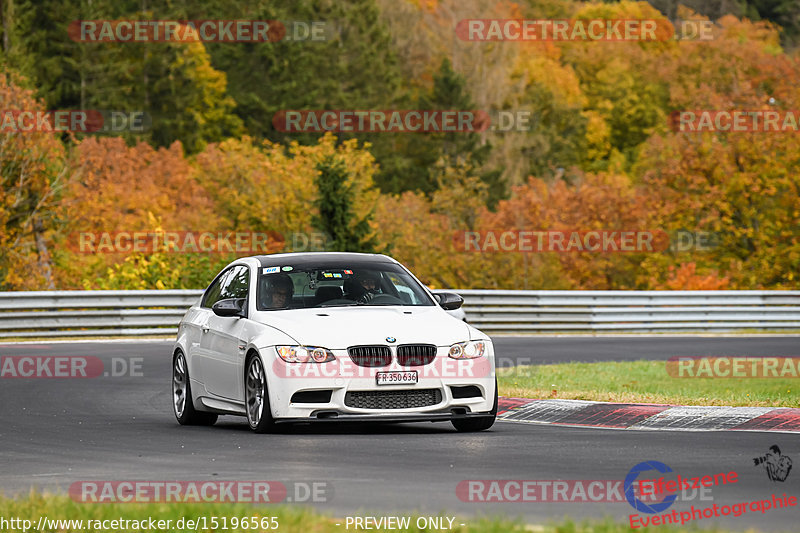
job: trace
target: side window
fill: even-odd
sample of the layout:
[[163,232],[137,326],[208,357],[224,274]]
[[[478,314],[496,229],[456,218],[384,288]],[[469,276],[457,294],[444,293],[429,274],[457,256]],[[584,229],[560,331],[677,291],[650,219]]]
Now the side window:
[[412,305],[417,305],[421,304],[421,300],[414,291],[406,282],[397,275],[389,272],[388,277],[398,294],[400,298],[404,303]]
[[207,290],[203,298],[201,307],[209,308],[215,303],[221,299],[220,296],[221,283],[223,279],[229,271],[227,271],[217,278]]
[[249,284],[249,271],[248,267],[239,265],[231,268],[227,270],[217,278],[207,290],[203,298],[202,307],[210,308],[215,303],[220,300],[230,298],[246,298]]
[[249,268],[245,266],[236,266],[231,269],[231,273],[225,282],[223,282],[221,289],[221,299],[236,298],[245,298],[248,296],[249,278]]

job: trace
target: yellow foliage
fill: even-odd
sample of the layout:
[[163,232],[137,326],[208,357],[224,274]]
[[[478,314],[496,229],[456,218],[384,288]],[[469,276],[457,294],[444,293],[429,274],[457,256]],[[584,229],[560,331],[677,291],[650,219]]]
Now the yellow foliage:
[[[47,278],[51,268],[52,209],[56,205],[58,192],[64,181],[64,164],[65,150],[56,134],[51,132],[33,131],[17,132],[0,132],[0,285],[10,289],[25,290],[51,288],[52,278]],[[0,110],[45,111],[44,103],[34,97],[33,91],[23,88],[21,79],[11,73],[0,72]]]

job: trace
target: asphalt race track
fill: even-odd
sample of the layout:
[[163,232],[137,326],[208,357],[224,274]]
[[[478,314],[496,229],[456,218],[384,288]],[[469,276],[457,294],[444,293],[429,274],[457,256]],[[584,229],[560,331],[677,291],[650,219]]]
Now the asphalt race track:
[[493,337],[499,366],[517,364],[544,364],[566,362],[627,361],[638,360],[665,360],[674,356],[757,356],[800,357],[800,336],[751,337],[649,336],[631,335],[633,336],[569,337]]
[[[214,428],[178,427],[170,407],[170,342],[112,341],[107,342],[0,345],[0,356],[95,356],[103,360],[105,370],[113,369],[112,358],[141,358],[141,375],[84,379],[1,379],[0,489],[8,495],[29,490],[31,486],[66,492],[72,483],[84,480],[216,480],[271,480],[286,483],[327,481],[329,500],[314,506],[335,516],[442,512],[460,516],[456,523],[468,523],[473,516],[485,514],[522,517],[526,522],[541,523],[568,515],[576,518],[612,516],[625,522],[634,510],[626,501],[605,503],[488,503],[461,501],[455,489],[462,480],[622,480],[639,461],[660,460],[685,478],[736,471],[739,482],[712,489],[713,500],[679,501],[668,511],[769,499],[774,494],[800,497],[800,466],[783,482],[770,482],[763,467],[755,467],[752,460],[776,444],[796,463],[800,462],[800,435],[747,432],[675,432],[593,429],[498,422],[491,431],[478,434],[457,434],[449,424],[299,426],[282,435],[251,435],[243,418],[222,417]],[[663,359],[676,355],[757,355],[800,356],[799,337],[633,337],[524,337],[495,339],[499,357],[522,363],[550,363],[560,361]],[[738,530],[750,527],[775,531],[797,531],[798,507],[697,521],[699,527],[709,527],[716,523]]]

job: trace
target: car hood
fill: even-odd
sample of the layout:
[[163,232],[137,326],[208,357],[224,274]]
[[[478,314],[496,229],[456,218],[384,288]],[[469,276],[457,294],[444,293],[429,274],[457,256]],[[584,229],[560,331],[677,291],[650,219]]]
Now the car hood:
[[387,336],[396,339],[396,344],[422,343],[446,346],[470,339],[470,328],[464,323],[452,317],[438,307],[419,307],[399,306],[395,307],[363,306],[365,307],[321,308],[260,312],[254,319],[280,330],[293,338],[301,345],[320,346],[332,349],[344,349],[352,345],[387,344]]

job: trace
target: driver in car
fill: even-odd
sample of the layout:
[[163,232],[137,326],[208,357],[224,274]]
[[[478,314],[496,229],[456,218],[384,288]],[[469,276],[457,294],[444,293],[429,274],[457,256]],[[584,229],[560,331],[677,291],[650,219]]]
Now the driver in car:
[[285,274],[276,274],[269,276],[267,290],[265,296],[266,298],[265,307],[273,309],[289,307],[288,306],[292,299],[294,287],[291,278]]
[[367,302],[377,295],[382,294],[379,284],[379,275],[370,271],[358,271],[355,276],[355,283],[348,283],[347,286],[348,297],[354,300],[362,302]]
[[357,275],[357,279],[362,288],[368,293],[375,294],[380,294],[380,290],[378,287],[378,282],[377,275],[368,271],[364,271]]

